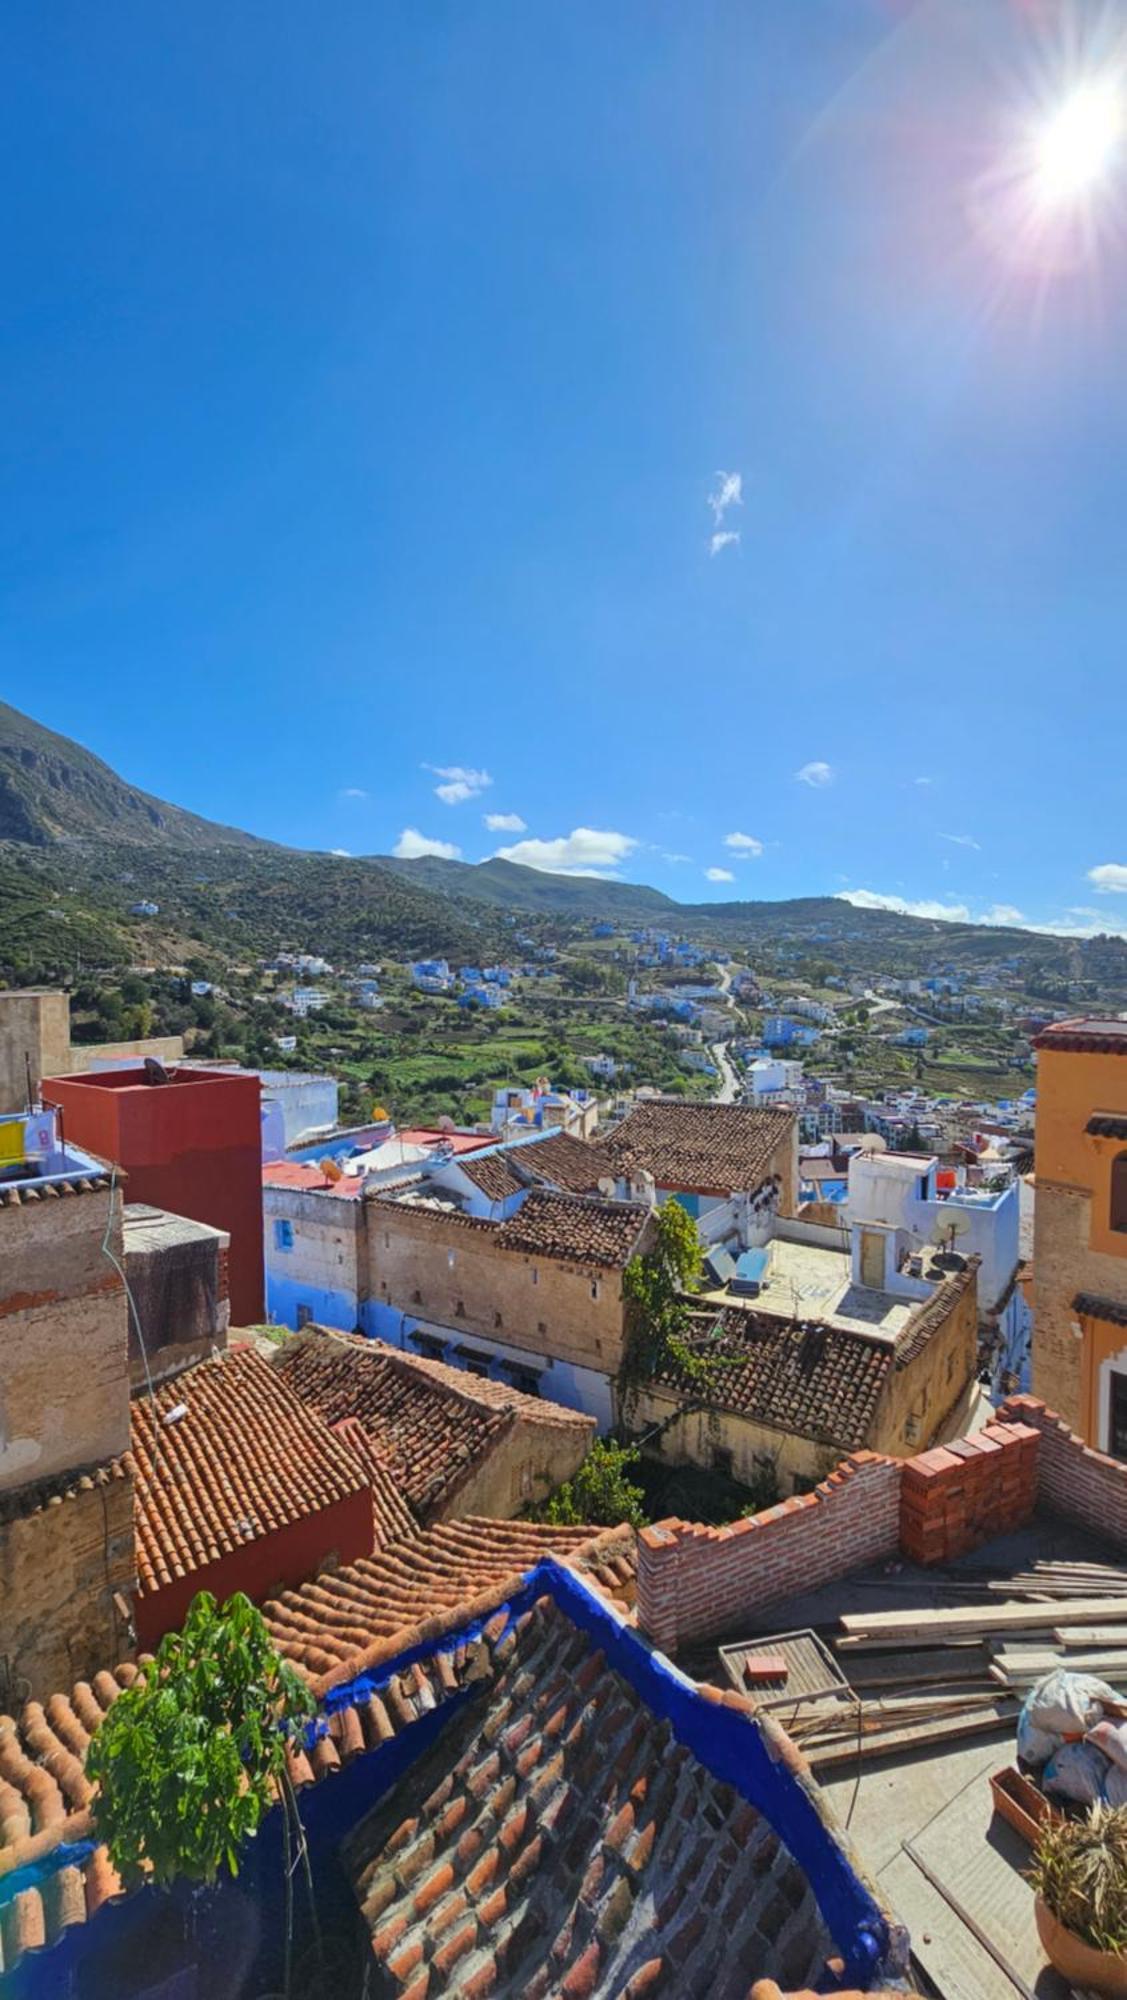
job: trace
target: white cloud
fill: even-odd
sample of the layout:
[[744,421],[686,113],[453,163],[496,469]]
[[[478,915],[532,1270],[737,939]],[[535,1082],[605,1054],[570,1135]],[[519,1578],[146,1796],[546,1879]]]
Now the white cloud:
[[427,837],[414,828],[407,827],[402,831],[392,853],[396,858],[415,859],[431,856],[451,860],[460,859],[461,849],[455,844]]
[[981,852],[980,842],[967,834],[955,835],[940,833],[939,838],[953,845]]
[[527,824],[517,813],[485,813],[483,817],[485,826],[492,832],[502,832],[523,833],[527,831]]
[[976,920],[988,925],[1001,926],[1024,926],[1026,921],[1023,913],[1013,905],[1002,903],[994,903]]
[[580,827],[573,830],[569,835],[553,839],[528,839],[497,850],[495,856],[546,872],[588,876],[611,877],[616,875],[621,864],[638,846],[637,840],[621,833]]
[[1101,893],[1127,893],[1127,864],[1103,863],[1088,870],[1088,878]]
[[330,852],[334,858],[350,858],[352,851],[341,848],[333,848]]
[[754,837],[741,832],[731,832],[724,837],[724,844],[742,858],[757,858],[763,854],[763,843]]
[[704,873],[707,880],[716,883],[734,883],[735,877],[732,871],[719,867],[712,866],[705,869]]
[[971,922],[970,910],[966,905],[925,899],[916,901],[861,889],[839,891],[837,899],[846,901],[859,909],[886,910],[899,914],[923,918],[962,922]]
[[730,506],[742,504],[742,475],[738,472],[728,472],[720,470],[715,474],[716,484],[715,489],[707,496],[707,504],[711,510],[718,529],[722,526],[725,513]]
[[914,780],[915,785],[921,787],[930,787],[935,781],[929,776],[923,776],[917,776]]
[[662,858],[666,863],[675,865],[687,863],[692,859],[689,855],[677,852],[663,852]]
[[422,767],[444,781],[434,788],[436,796],[446,805],[456,805],[478,796],[493,783],[492,777],[487,771],[463,766],[441,767],[426,763]]
[[740,545],[741,537],[739,531],[717,531],[712,534],[709,544],[709,550],[710,556],[715,557],[727,547]]
[[794,774],[796,779],[814,788],[823,788],[833,783],[834,773],[831,766],[823,761],[812,761],[807,763]]
[[363,800],[369,798],[369,793],[362,787],[350,786],[341,789],[338,793],[338,797],[342,800]]

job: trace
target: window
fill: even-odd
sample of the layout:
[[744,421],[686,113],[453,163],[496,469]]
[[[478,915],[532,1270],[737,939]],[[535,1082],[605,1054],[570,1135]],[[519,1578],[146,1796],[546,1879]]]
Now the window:
[[1111,1230],[1121,1233],[1127,1233],[1127,1151],[1121,1153],[1112,1161],[1110,1180],[1110,1205],[1109,1222]]
[[591,1281],[591,1296],[592,1300],[597,1301],[599,1297],[599,1282],[597,1279]]
[[276,1250],[286,1252],[292,1251],[294,1243],[294,1233],[292,1221],[285,1219],[277,1219],[274,1223],[274,1245]]
[[731,1449],[713,1445],[711,1457],[712,1471],[730,1479],[733,1475],[733,1453]]
[[540,1319],[537,1324],[538,1333],[545,1336],[547,1332],[547,1323]]
[[455,1308],[455,1317],[465,1318],[465,1309],[463,1300],[458,1299]]
[[495,1330],[501,1329],[503,1325],[503,1316],[499,1309],[494,1311],[494,1326]]
[[421,1291],[419,1289],[415,1289],[412,1294],[412,1303],[417,1306],[421,1306],[423,1302]]
[[296,1315],[298,1331],[312,1323],[313,1317],[312,1308],[306,1304],[298,1304]]
[[531,1276],[533,1285],[536,1286],[539,1282],[539,1275],[537,1267],[532,1267]]

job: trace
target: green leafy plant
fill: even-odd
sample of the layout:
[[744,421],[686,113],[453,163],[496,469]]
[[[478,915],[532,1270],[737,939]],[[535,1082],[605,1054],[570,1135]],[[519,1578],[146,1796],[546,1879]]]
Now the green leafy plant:
[[294,1803],[286,1766],[286,1745],[314,1712],[309,1690],[275,1651],[260,1613],[243,1594],[233,1595],[220,1610],[209,1592],[195,1596],[181,1631],[166,1634],[154,1659],[116,1700],[89,1745],[86,1772],[97,1788],[93,1806],[95,1831],[124,1880],[168,1884],[177,1877],[212,1883],[223,1866],[237,1874],[240,1846],[280,1797],[289,1806]]
[[1042,1827],[1028,1876],[1034,1888],[1057,1921],[1080,1940],[1100,1951],[1127,1957],[1127,1808],[1096,1804],[1082,1820],[1050,1820]]
[[646,1524],[643,1490],[628,1478],[628,1470],[640,1462],[639,1448],[596,1438],[583,1463],[572,1478],[559,1488],[544,1505],[539,1518],[556,1525],[565,1526],[591,1524],[614,1526],[624,1522],[639,1527]]

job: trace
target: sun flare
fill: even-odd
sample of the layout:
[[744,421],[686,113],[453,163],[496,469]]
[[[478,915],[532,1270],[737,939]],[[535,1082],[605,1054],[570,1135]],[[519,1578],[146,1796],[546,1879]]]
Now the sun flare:
[[1034,186],[1037,200],[1048,207],[1058,207],[1094,197],[1106,183],[1121,161],[1127,128],[1123,90],[1116,81],[1097,79],[1077,86],[1044,120],[1034,139]]

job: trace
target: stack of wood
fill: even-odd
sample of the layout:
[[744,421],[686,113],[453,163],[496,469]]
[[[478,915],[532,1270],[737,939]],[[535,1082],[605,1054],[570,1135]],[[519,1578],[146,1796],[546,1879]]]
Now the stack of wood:
[[834,1644],[857,1700],[826,1712],[815,1705],[781,1717],[816,1768],[848,1763],[851,1757],[906,1751],[1015,1726],[1020,1704],[1030,1687],[1057,1666],[1098,1675],[1117,1689],[1127,1688],[1127,1573],[1114,1571],[1123,1587],[1100,1596],[1050,1595],[1040,1566],[1037,1598],[994,1600],[948,1608],[847,1614]]

